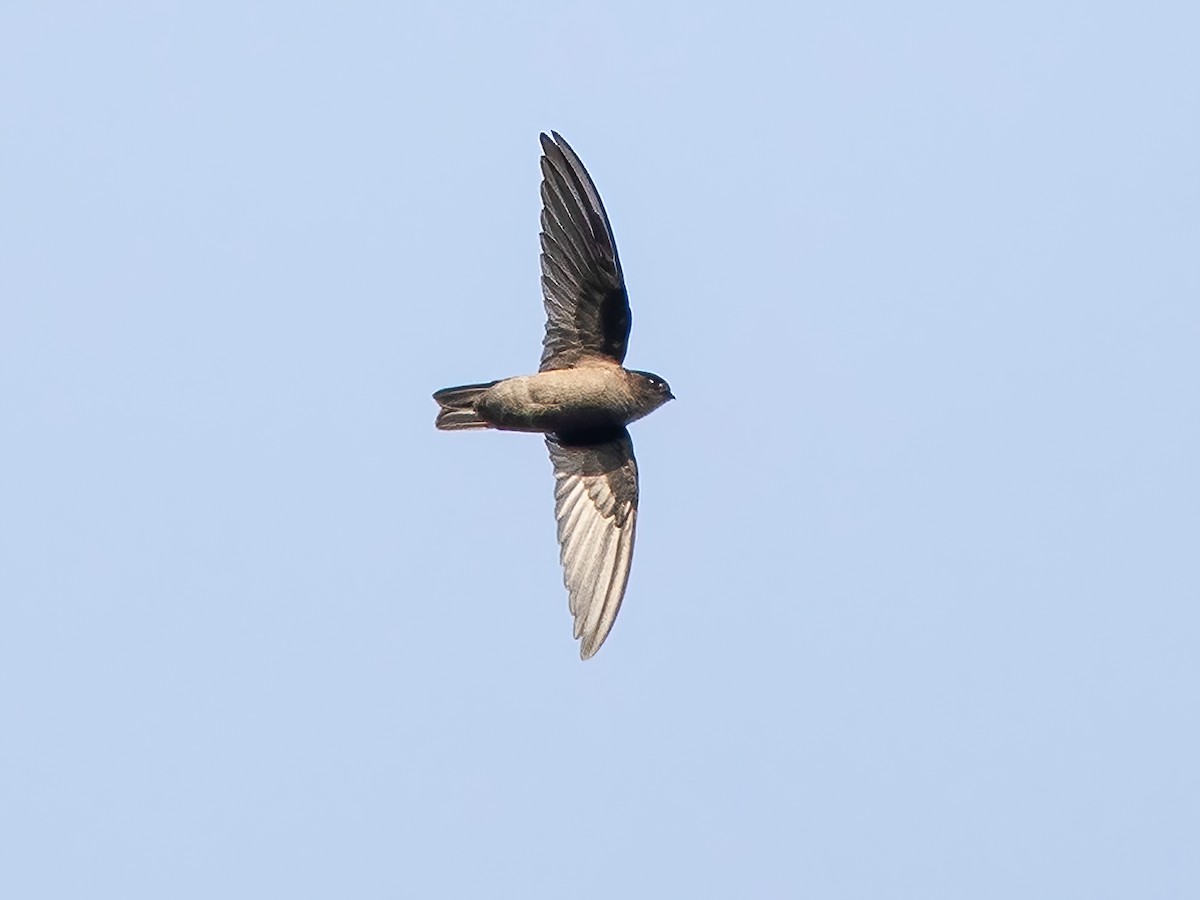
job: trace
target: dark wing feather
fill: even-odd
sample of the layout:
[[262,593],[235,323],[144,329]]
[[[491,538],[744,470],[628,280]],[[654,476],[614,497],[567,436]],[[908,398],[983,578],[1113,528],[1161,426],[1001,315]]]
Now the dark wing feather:
[[621,429],[594,443],[598,436],[548,435],[546,439],[556,478],[555,498],[561,561],[574,623],[574,638],[582,638],[580,654],[584,660],[594,655],[607,637],[621,605],[629,575],[634,542],[638,499],[638,475],[630,437],[626,429]]
[[600,354],[622,363],[625,357],[631,320],[627,293],[609,221],[596,188],[577,155],[559,134],[540,135],[542,149],[541,277],[547,320],[540,370],[564,368],[575,363],[581,356]]

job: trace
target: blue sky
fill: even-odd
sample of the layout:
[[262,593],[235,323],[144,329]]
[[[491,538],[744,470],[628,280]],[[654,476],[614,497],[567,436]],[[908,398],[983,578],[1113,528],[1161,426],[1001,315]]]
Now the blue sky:
[[[0,895],[13,898],[454,897],[1190,898],[1200,895],[1200,476],[1200,211],[1199,14],[1193,4],[516,4],[6,4],[0,15],[0,458]],[[638,546],[624,609],[604,650],[580,664],[557,565],[550,462],[534,435],[435,433],[433,389],[534,370],[544,321],[537,281],[538,131],[562,131],[587,163],[608,205],[634,305],[629,365],[665,375],[679,399],[632,429],[643,481]]]

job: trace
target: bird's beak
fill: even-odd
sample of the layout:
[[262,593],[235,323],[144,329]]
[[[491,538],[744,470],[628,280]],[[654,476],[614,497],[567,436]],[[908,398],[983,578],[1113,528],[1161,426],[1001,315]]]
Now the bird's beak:
[[671,400],[677,399],[673,393],[669,391],[668,394],[668,399]]

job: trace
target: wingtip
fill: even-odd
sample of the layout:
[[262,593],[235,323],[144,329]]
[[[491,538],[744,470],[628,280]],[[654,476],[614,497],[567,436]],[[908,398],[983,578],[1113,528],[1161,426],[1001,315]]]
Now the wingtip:
[[539,136],[540,143],[544,152],[555,150],[566,155],[574,155],[573,149],[567,140],[558,132],[554,130],[547,132],[541,132]]
[[580,660],[586,661],[594,657],[606,642],[611,626],[611,622],[608,629],[598,629],[584,635],[580,645]]

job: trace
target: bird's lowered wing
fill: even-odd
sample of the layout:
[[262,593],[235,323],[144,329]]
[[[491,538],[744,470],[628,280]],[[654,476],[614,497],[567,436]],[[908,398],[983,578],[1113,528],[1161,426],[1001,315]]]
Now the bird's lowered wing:
[[580,654],[584,660],[594,655],[607,637],[620,607],[629,575],[634,542],[638,499],[638,474],[629,433],[623,428],[593,437],[549,435],[545,438],[554,468],[557,529],[565,582],[569,595],[569,607],[574,619],[574,638],[582,638]]

